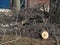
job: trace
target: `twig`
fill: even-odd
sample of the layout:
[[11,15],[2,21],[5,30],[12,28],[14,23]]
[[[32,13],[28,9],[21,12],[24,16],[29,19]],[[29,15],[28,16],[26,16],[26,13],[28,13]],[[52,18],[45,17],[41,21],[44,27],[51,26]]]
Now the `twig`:
[[21,38],[20,36],[19,38],[18,38],[15,40],[10,41],[6,42],[0,44],[1,45],[9,43],[15,42]]

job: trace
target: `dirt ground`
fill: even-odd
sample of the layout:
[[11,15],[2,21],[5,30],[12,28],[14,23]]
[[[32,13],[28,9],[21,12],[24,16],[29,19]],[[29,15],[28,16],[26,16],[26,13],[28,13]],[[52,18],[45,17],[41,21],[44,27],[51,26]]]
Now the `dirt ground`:
[[[6,35],[3,40],[2,36],[0,36],[0,43],[1,45],[57,45],[56,42],[53,38],[50,38],[46,40],[43,40],[43,39],[37,38],[36,40],[35,38],[30,38],[30,37],[22,37],[22,36],[17,36],[17,37],[13,35],[10,35],[10,36],[9,35]],[[58,42],[58,43],[60,43]],[[60,44],[59,45],[60,45]]]

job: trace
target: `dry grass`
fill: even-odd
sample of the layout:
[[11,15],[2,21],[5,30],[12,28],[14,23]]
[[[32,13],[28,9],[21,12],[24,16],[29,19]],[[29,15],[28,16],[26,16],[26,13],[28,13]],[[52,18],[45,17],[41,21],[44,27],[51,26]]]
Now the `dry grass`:
[[[10,35],[5,36],[4,40],[2,41],[4,42],[1,41],[2,39],[2,37],[0,37],[0,44],[1,42],[2,44],[3,45],[55,45],[55,44],[54,40],[53,42],[51,38],[46,40],[40,39],[36,39],[28,37],[22,37],[18,36],[17,39],[15,36],[11,35],[9,36]],[[9,41],[10,41],[10,42],[9,43]],[[6,42],[8,43],[5,43]]]

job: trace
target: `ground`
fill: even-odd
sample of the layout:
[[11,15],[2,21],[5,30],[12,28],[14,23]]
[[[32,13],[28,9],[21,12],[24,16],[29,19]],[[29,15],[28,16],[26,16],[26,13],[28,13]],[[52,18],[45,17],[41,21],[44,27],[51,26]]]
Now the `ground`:
[[18,36],[16,37],[13,35],[8,36],[10,35],[6,35],[4,39],[2,42],[1,40],[4,38],[0,37],[0,43],[2,45],[56,45],[56,41],[54,39],[50,38],[46,40],[45,40],[38,38],[37,39],[28,37]]

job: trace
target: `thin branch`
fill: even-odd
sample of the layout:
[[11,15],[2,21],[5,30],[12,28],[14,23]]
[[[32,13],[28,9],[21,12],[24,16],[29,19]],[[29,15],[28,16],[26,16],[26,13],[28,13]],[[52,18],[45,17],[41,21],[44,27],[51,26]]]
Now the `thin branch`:
[[21,38],[20,36],[19,38],[18,38],[15,40],[10,41],[6,42],[0,44],[1,45],[9,43],[15,42]]

